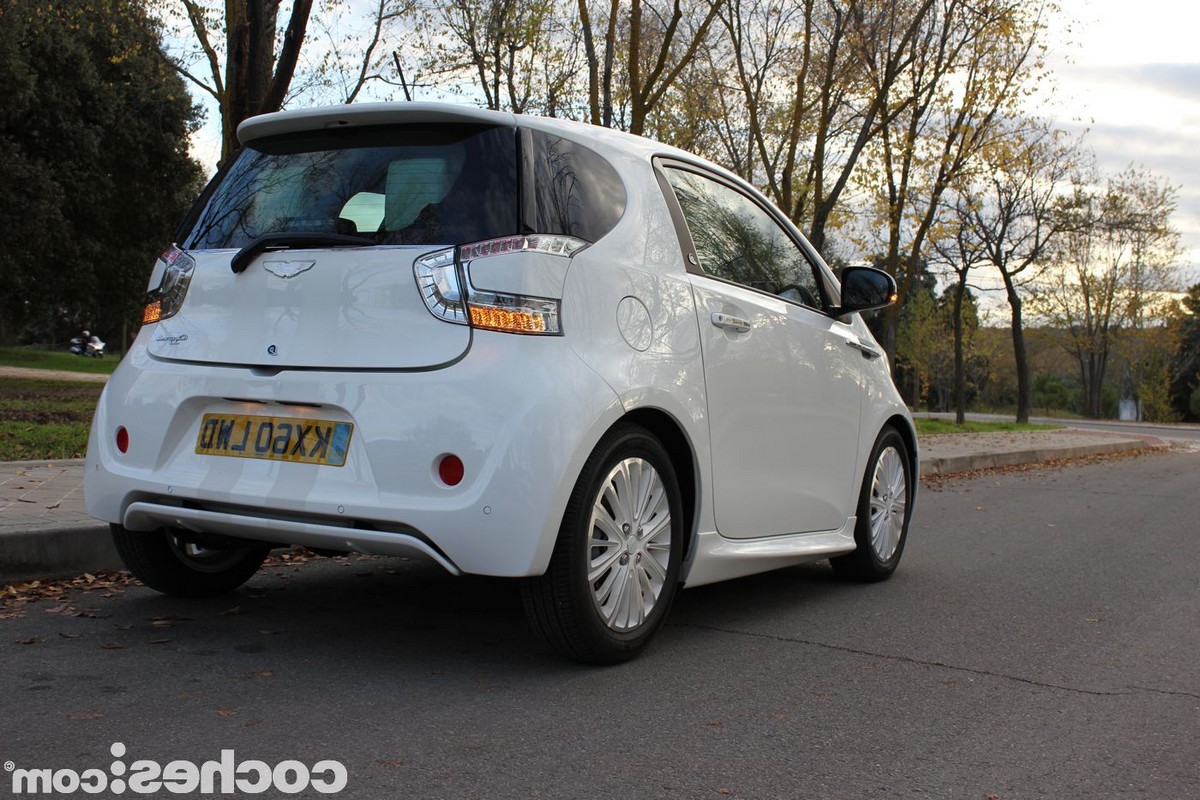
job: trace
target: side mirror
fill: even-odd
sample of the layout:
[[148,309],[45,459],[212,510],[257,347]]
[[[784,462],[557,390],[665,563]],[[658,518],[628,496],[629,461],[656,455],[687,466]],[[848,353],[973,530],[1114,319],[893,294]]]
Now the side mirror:
[[841,305],[834,309],[835,316],[842,316],[850,313],[874,310],[886,307],[894,303],[898,298],[897,286],[893,277],[884,271],[872,267],[848,266],[843,269],[841,279]]

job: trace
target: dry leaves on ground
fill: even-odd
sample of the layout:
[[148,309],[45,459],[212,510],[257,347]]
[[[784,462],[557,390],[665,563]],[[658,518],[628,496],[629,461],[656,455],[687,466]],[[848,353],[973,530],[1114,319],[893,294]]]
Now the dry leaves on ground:
[[111,598],[123,593],[125,587],[137,582],[128,572],[107,572],[87,573],[71,578],[59,580],[37,580],[0,586],[0,620],[23,618],[27,606],[46,601],[55,604],[43,610],[47,613],[75,617],[102,618],[107,616],[95,608],[87,607],[77,609],[68,599],[70,593],[81,592],[86,594],[97,593],[100,598]]

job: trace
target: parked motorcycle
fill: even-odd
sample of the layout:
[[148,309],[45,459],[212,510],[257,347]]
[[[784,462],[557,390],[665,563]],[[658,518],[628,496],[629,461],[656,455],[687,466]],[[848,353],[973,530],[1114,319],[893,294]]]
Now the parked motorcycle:
[[73,354],[84,357],[101,358],[104,356],[105,346],[105,342],[95,335],[84,329],[81,336],[71,339],[69,351]]

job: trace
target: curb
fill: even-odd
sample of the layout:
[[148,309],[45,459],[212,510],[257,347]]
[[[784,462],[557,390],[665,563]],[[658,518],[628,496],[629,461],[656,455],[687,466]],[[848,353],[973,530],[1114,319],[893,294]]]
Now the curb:
[[71,577],[82,573],[124,568],[112,542],[107,524],[96,522],[68,526],[37,528],[26,531],[0,533],[0,585],[36,580]]
[[1109,443],[1002,452],[980,453],[966,455],[922,459],[919,472],[922,477],[952,474],[984,469],[997,468],[1044,462],[1062,459],[1077,458],[1156,448],[1165,446],[1162,442],[1140,441],[1118,441]]

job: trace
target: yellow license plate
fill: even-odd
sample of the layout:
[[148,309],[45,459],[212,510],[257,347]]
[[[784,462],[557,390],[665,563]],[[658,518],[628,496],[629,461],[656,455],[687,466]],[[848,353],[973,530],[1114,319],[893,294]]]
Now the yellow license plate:
[[325,420],[249,415],[208,413],[202,419],[196,441],[195,452],[199,454],[306,463],[340,467],[345,464],[353,428],[353,423]]

